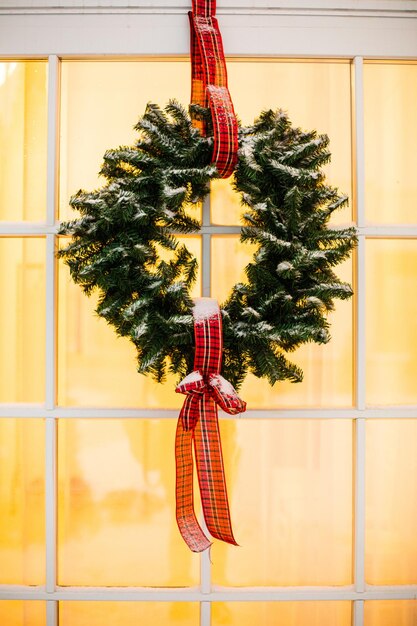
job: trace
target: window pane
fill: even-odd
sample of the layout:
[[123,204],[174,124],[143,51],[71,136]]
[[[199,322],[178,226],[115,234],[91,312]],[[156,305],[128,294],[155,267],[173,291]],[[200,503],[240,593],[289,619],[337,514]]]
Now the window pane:
[[[320,407],[329,406],[337,407],[352,406],[353,364],[352,357],[352,301],[336,301],[336,309],[329,317],[332,339],[327,345],[306,344],[289,355],[289,359],[299,365],[304,370],[304,382],[295,384],[287,381],[278,383],[272,388],[266,380],[260,380],[251,375],[246,380],[242,388],[242,396],[248,403],[250,408]],[[212,295],[222,302],[226,299],[235,283],[245,279],[244,268],[249,262],[256,247],[248,244],[240,244],[238,236],[214,236],[212,240]],[[336,272],[342,280],[352,283],[352,261],[350,260],[338,266]],[[233,263],[227,263],[224,259],[233,259]]]
[[59,609],[60,626],[139,626],[170,626],[174,623],[179,623],[183,626],[196,626],[199,622],[199,603],[141,602],[96,602],[92,601],[84,602],[75,602],[59,602]]
[[367,402],[372,405],[393,404],[415,404],[417,400],[417,387],[415,383],[417,368],[417,298],[415,298],[415,289],[417,278],[417,240],[368,240],[366,257],[367,357]]
[[415,105],[417,98],[417,63],[375,63],[369,62],[364,64],[364,112],[366,180],[365,195],[367,219],[371,222],[388,223],[417,223],[416,205],[417,201],[417,180],[415,174],[415,148],[417,141],[417,122],[415,112]]
[[[327,133],[330,139],[331,162],[325,169],[329,182],[351,197],[351,92],[350,63],[346,61],[290,61],[253,59],[249,60],[228,59],[229,85],[236,113],[244,125],[252,124],[262,110],[280,108],[287,111],[294,126],[300,126],[307,130],[317,129],[321,133]],[[239,203],[239,197],[231,191],[231,179],[218,181],[212,185],[212,222],[219,224],[239,224],[242,210]],[[334,222],[350,222],[352,213],[352,200],[350,206],[336,214],[334,218]]]
[[213,603],[212,626],[252,626],[256,624],[263,626],[299,626],[351,626],[351,603],[343,601],[330,601],[322,602],[305,601],[301,602],[241,602]]
[[[58,360],[58,392],[59,404],[65,406],[112,406],[158,408],[180,407],[182,403],[181,396],[175,393],[175,383],[178,377],[170,376],[165,384],[158,384],[149,377],[137,374],[136,351],[134,345],[126,338],[117,337],[112,327],[94,313],[97,300],[97,295],[89,298],[70,280],[68,267],[60,262],[59,281]],[[186,243],[187,247],[200,263],[201,257],[201,242],[199,237],[180,237],[179,241]],[[198,296],[201,292],[200,273],[191,296]]]
[[402,600],[400,601],[372,601],[365,602],[365,626],[414,626],[417,622],[417,600]]
[[239,548],[216,542],[212,548],[214,584],[243,586],[262,585],[346,585],[351,583],[352,528],[352,425],[350,420],[222,420],[221,424],[226,473],[230,496],[232,521]]
[[198,584],[199,556],[191,553],[181,538],[175,521],[175,461],[174,456],[175,420],[85,420],[77,419],[59,421],[59,541],[58,576],[60,585],[123,586],[184,586]]
[[384,585],[400,585],[417,584],[417,540],[416,531],[417,509],[417,420],[373,420],[367,422],[367,438],[366,453],[367,457],[366,490],[367,503],[366,510],[366,578],[368,583]]
[[0,296],[3,304],[0,308],[0,391],[0,402],[42,402],[44,398],[45,328],[45,243],[43,239],[20,238],[0,238]]
[[[0,538],[0,584],[39,585],[44,583],[45,575],[44,546],[45,542],[44,497],[44,425],[42,419],[26,419],[0,418]],[[21,607],[20,602],[9,606]]]
[[46,603],[39,601],[16,601],[0,601],[0,623],[5,626],[46,626]]
[[47,138],[47,64],[43,61],[19,61],[15,62],[0,62],[0,160],[1,164],[0,179],[0,219],[9,221],[30,220],[44,220],[46,215],[46,160]]
[[132,145],[137,138],[137,133],[133,128],[144,111],[149,100],[162,106],[174,97],[187,107],[190,94],[190,67],[188,59],[179,60],[91,61],[62,61],[62,83],[60,166],[60,216],[63,220],[73,213],[68,206],[69,197],[82,188],[90,191],[104,184],[104,179],[99,179],[98,174],[105,150],[122,145]]

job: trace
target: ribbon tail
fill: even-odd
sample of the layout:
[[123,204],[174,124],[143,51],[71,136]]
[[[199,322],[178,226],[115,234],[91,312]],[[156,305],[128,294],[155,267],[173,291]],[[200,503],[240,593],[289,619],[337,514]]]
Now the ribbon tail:
[[230,515],[224,471],[222,450],[219,430],[217,406],[211,397],[205,396],[201,406],[202,415],[195,428],[194,435],[196,464],[203,510],[207,527],[212,536],[233,545],[238,545],[234,538],[231,524]]
[[194,432],[193,430],[185,430],[183,424],[181,416],[177,425],[175,444],[176,470],[176,517],[178,526],[181,534],[190,549],[194,552],[201,552],[207,549],[211,544],[210,540],[206,537],[197,520],[194,509],[193,494],[193,468],[192,443]]
[[[200,49],[196,33],[193,13],[189,11],[190,33],[191,67],[192,72],[191,89],[191,97],[190,102],[193,104],[197,104],[203,107],[207,107],[207,99],[206,88],[204,80],[203,65]],[[193,117],[192,122],[194,127],[198,128],[203,135],[205,135],[206,125],[203,120],[199,120]]]

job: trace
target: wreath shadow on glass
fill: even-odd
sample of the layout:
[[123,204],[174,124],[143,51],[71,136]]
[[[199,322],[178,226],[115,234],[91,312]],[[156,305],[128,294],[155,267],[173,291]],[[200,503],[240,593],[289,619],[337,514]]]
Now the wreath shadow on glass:
[[[193,301],[190,294],[198,269],[197,260],[178,239],[179,235],[199,233],[201,225],[191,214],[190,207],[203,201],[209,190],[210,182],[219,177],[215,165],[211,164],[213,137],[209,111],[193,104],[189,114],[177,101],[170,101],[165,109],[150,103],[136,126],[139,136],[135,145],[106,151],[100,173],[108,181],[100,189],[90,192],[80,190],[70,200],[70,206],[80,212],[80,218],[60,224],[59,234],[71,236],[71,242],[57,253],[69,267],[72,278],[88,295],[97,289],[100,294],[96,313],[113,326],[117,334],[129,338],[137,349],[138,371],[163,382],[168,371],[178,375],[179,380],[192,370],[194,353]],[[257,249],[245,270],[246,281],[234,285],[221,308],[224,339],[223,374],[237,390],[249,371],[273,385],[278,381],[301,382],[303,371],[288,359],[288,354],[306,342],[327,343],[330,339],[327,314],[334,309],[334,300],[351,298],[352,286],[336,277],[334,267],[348,258],[357,241],[355,227],[331,228],[328,224],[332,214],[347,203],[347,197],[327,184],[320,168],[330,160],[328,136],[293,128],[286,112],[269,110],[262,113],[252,126],[239,128],[238,161],[234,175],[234,186],[243,206],[241,241],[257,244]],[[205,118],[207,137],[192,125],[195,118]]]

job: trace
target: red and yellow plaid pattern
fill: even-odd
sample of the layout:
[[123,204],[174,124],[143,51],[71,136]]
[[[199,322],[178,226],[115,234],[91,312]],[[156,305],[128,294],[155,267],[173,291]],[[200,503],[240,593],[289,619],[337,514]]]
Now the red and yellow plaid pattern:
[[[214,146],[212,162],[215,163],[221,177],[226,178],[232,174],[237,162],[238,136],[237,122],[227,83],[227,72],[221,35],[215,14],[216,8],[216,0],[192,0],[193,11],[189,13],[191,40],[192,83],[191,102],[206,107],[210,107],[213,121],[214,133]],[[196,125],[204,132],[204,122],[195,121]]]
[[217,313],[207,318],[195,319],[195,348],[194,371],[179,384],[176,391],[185,394],[186,398],[179,417],[176,435],[176,518],[182,537],[193,552],[200,552],[212,545],[201,528],[195,515],[193,497],[193,460],[192,449],[193,443],[204,518],[211,536],[237,546],[232,530],[224,472],[222,451],[218,421],[218,405],[229,414],[235,414],[246,411],[246,403],[240,399],[232,386],[220,374],[222,354],[222,321],[219,307]]

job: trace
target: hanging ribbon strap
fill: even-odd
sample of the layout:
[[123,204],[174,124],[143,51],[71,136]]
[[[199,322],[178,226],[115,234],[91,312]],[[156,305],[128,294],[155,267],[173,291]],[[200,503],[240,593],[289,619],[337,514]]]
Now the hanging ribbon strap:
[[[191,102],[206,108],[210,107],[213,124],[214,142],[212,161],[217,167],[220,177],[226,178],[232,174],[237,162],[238,138],[238,131],[237,122],[227,82],[227,73],[222,40],[217,20],[214,16],[216,11],[216,0],[192,0],[193,11],[189,13],[191,40],[192,83]],[[204,122],[195,122],[201,131],[205,132]]]
[[185,378],[176,388],[176,392],[185,394],[186,398],[179,417],[176,435],[176,517],[181,534],[190,549],[195,552],[200,552],[212,545],[201,528],[196,518],[193,499],[193,462],[192,449],[193,441],[204,518],[208,529],[212,536],[231,544],[237,545],[232,532],[224,472],[222,452],[218,420],[218,406],[231,415],[246,411],[246,403],[239,398],[233,386],[220,375],[222,352],[222,319],[217,301],[209,298],[196,299],[196,305],[194,309],[195,350],[194,371]]

